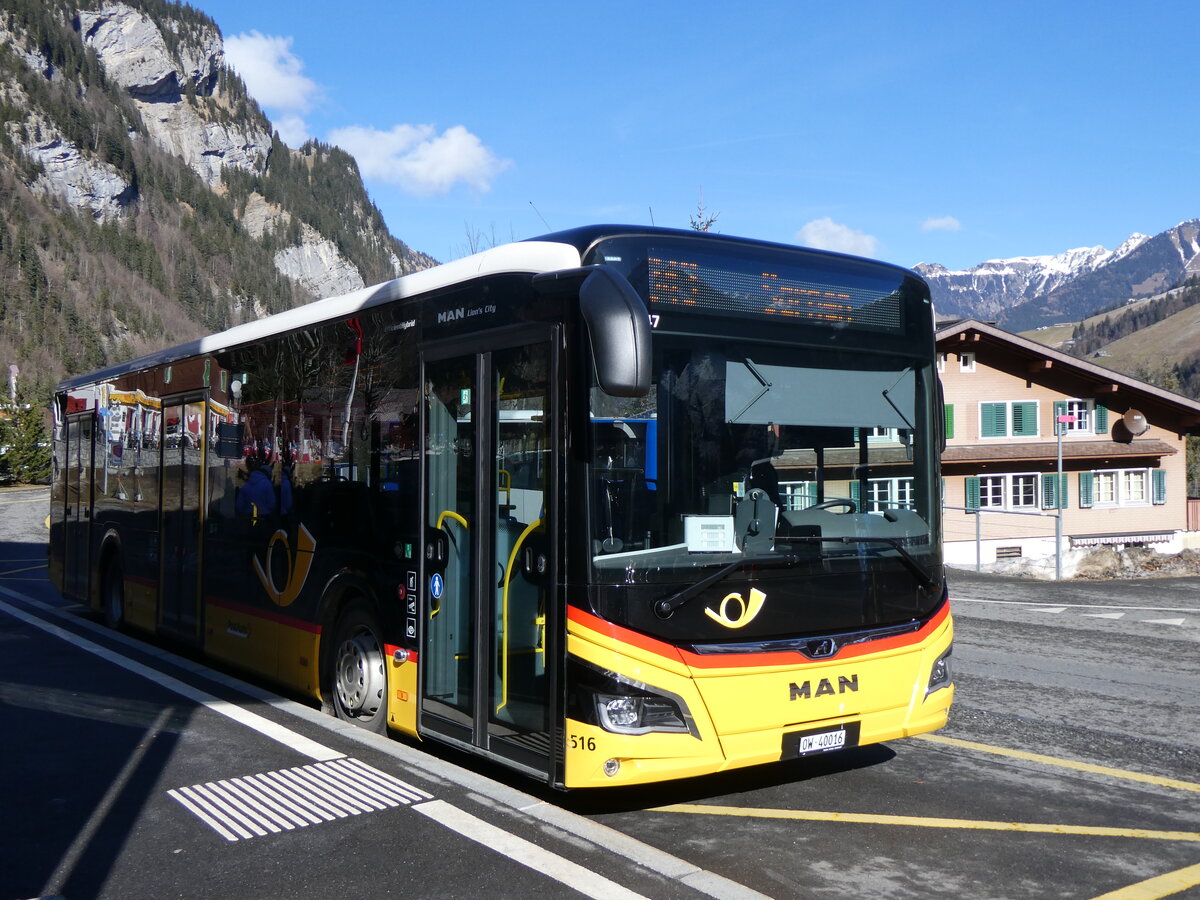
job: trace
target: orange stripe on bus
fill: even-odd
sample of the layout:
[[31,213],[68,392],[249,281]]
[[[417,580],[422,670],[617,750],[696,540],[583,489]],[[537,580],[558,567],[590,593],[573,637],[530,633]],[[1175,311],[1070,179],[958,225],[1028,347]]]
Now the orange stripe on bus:
[[246,606],[214,596],[205,596],[205,602],[211,605],[227,609],[236,613],[269,621],[314,634],[322,634],[322,629],[319,624],[308,622],[292,617],[285,616],[275,612]]
[[862,642],[844,647],[834,656],[815,661],[809,660],[794,650],[719,654],[698,654],[604,620],[575,606],[568,606],[568,620],[605,636],[676,661],[681,661],[693,668],[742,668],[775,666],[824,665],[830,662],[858,657],[917,644],[925,640],[949,618],[949,605],[947,601],[923,626],[911,633]]

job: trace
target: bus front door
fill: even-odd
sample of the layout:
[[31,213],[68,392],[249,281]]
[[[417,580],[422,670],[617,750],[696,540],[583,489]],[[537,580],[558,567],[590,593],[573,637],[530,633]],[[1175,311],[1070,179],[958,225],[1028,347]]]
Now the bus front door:
[[90,562],[90,534],[92,498],[93,413],[89,411],[86,415],[68,418],[66,426],[67,434],[65,469],[64,547],[63,596],[84,602],[88,602]]
[[189,401],[164,401],[161,421],[162,485],[160,497],[160,557],[159,628],[185,641],[200,642],[201,563],[203,510],[202,506],[204,470],[205,404],[201,399]]
[[540,340],[489,341],[488,349],[427,350],[423,358],[425,459],[423,477],[426,512],[423,582],[421,728],[447,740],[505,760],[543,778],[550,778],[558,729],[551,699],[555,696],[558,611],[554,601],[556,574],[551,544],[556,514],[558,406],[555,344],[543,333]]

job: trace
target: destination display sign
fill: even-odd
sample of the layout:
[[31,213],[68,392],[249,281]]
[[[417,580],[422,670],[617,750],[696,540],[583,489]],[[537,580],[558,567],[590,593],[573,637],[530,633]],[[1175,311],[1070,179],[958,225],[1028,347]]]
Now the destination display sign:
[[666,251],[650,248],[647,253],[648,299],[652,305],[695,311],[805,321],[833,326],[896,330],[903,328],[902,283],[897,279],[882,279],[852,275],[837,281],[797,266],[775,265],[748,257],[723,257],[708,253],[692,255],[676,247]]

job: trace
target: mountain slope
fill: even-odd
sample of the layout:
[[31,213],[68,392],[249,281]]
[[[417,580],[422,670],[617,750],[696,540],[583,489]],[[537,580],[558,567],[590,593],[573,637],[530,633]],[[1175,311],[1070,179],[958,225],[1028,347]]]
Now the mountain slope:
[[951,271],[940,265],[921,263],[913,268],[931,284],[935,307],[940,316],[958,315],[984,319],[998,318],[1009,308],[1042,296],[1129,253],[1147,239],[1144,235],[1134,234],[1115,251],[1110,251],[1101,246],[1074,249],[1055,256],[1041,256],[988,260],[967,270]]
[[1135,233],[1112,252],[1101,246],[1071,250],[1059,255],[990,260],[968,269],[953,272],[940,265],[923,263],[913,267],[929,281],[938,316],[966,316],[996,321],[1010,331],[1022,331],[1064,321],[1078,321],[1099,311],[1113,309],[1129,300],[1151,296],[1200,274],[1200,220],[1191,220],[1152,237]]
[[1020,330],[1055,321],[1078,320],[1099,310],[1111,307],[1128,299],[1154,295],[1200,273],[1200,220],[1191,220],[1139,243],[1134,249],[1070,280],[1041,295],[1005,310],[1000,317],[1001,325],[1010,330]]
[[26,392],[44,395],[54,380],[200,334],[434,264],[391,236],[365,190],[354,159],[339,149],[311,141],[296,151],[283,145],[237,75],[225,65],[222,38],[215,22],[190,7],[157,0],[126,0],[88,9],[78,0],[3,0],[0,4],[0,338],[0,364],[17,363]]

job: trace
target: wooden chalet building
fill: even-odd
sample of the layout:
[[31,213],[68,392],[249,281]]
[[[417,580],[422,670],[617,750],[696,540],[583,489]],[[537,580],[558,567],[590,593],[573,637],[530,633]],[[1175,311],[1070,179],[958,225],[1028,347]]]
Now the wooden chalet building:
[[[1200,403],[972,319],[945,324],[936,331],[940,374],[944,386],[947,446],[941,460],[944,485],[946,559],[951,565],[975,565],[979,534],[979,561],[987,565],[1005,557],[1052,558],[1055,551],[1055,512],[1063,510],[1063,551],[1100,546],[1148,545],[1164,553],[1182,550],[1188,528],[1185,435],[1200,434]],[[1062,415],[1062,480],[1058,480],[1058,438],[1054,427]]]

